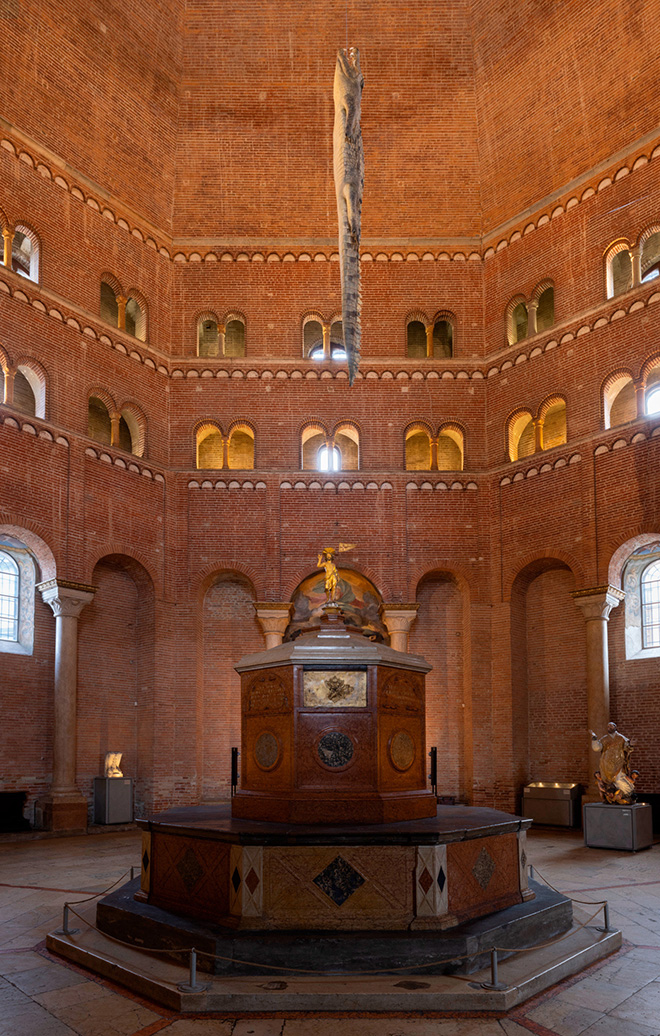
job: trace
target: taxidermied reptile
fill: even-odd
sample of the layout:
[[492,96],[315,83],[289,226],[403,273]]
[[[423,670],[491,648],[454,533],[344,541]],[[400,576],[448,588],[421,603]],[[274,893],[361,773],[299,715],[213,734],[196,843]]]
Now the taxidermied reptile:
[[362,90],[364,83],[357,47],[338,51],[333,90],[335,110],[333,138],[333,161],[339,225],[339,254],[342,300],[342,317],[344,341],[348,361],[349,381],[352,385],[359,364],[361,339],[360,239],[362,195],[364,178],[364,159],[360,123]]

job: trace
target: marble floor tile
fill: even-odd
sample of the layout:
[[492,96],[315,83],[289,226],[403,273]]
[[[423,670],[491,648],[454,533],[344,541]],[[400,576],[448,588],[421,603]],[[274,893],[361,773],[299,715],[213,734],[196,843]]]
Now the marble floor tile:
[[580,1036],[656,1036],[660,1030],[658,1023],[651,1025],[634,1021],[626,1020],[608,1015],[583,1032]]
[[502,1028],[497,1019],[475,1018],[453,1019],[428,1019],[422,1018],[400,1019],[375,1018],[357,1019],[330,1019],[316,1018],[287,1020],[283,1030],[283,1036],[509,1036]]
[[231,1034],[231,1036],[283,1036],[283,1032],[285,1024],[284,1020],[272,1019],[241,1019],[236,1022]]
[[649,1024],[655,1024],[657,1031],[660,1032],[660,981],[655,981],[643,987],[617,1006],[611,1013],[611,1017]]
[[21,1012],[10,1017],[0,1014],[0,1036],[77,1036],[76,1031],[54,1017],[34,1003],[30,1002],[25,1006]]
[[62,1003],[56,992],[40,996],[40,1003],[53,1015],[76,1031],[81,1036],[130,1036],[154,1022],[162,1019],[162,1015],[125,996],[104,989],[101,997],[93,990],[88,990],[89,995],[72,1003]]
[[604,1012],[597,1011],[584,1007],[580,1007],[555,997],[528,1011],[525,1018],[544,1026],[559,1036],[579,1036],[586,1029],[604,1016]]
[[40,965],[23,971],[13,972],[10,977],[11,983],[28,995],[35,996],[46,991],[79,984],[88,981],[76,972],[53,963],[47,962],[48,966],[44,967]]
[[[173,1022],[161,1031],[164,1036],[233,1036],[234,1023],[232,1021],[197,1019],[181,1019]],[[254,1036],[265,1036],[264,1031],[256,1027]],[[282,1022],[280,1022],[279,1027],[276,1031],[277,1035],[281,1032]],[[259,1019],[254,1025],[264,1024]]]

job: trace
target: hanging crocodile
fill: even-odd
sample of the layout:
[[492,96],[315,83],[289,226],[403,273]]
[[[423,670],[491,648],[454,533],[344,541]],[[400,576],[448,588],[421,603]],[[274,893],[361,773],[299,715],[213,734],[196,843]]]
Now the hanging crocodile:
[[362,91],[364,83],[357,47],[338,51],[333,90],[335,110],[333,141],[333,164],[338,213],[340,278],[341,282],[343,332],[349,372],[349,385],[353,383],[359,365],[361,338],[360,243],[362,195],[364,179],[364,159],[360,124]]

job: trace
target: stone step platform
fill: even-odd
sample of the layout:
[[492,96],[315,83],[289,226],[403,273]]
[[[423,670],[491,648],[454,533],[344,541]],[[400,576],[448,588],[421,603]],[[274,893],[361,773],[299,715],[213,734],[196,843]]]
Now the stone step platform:
[[347,975],[366,971],[393,972],[401,968],[420,969],[427,975],[448,973],[471,974],[487,965],[492,946],[515,949],[545,942],[567,931],[572,925],[572,907],[569,899],[538,883],[533,883],[534,899],[505,909],[447,930],[406,930],[348,931],[326,930],[238,930],[181,916],[133,898],[140,884],[136,879],[102,899],[97,906],[97,925],[105,934],[140,947],[173,950],[173,960],[182,959],[176,949],[195,949],[225,958],[214,962],[200,956],[199,968],[220,975],[274,975],[277,968]]

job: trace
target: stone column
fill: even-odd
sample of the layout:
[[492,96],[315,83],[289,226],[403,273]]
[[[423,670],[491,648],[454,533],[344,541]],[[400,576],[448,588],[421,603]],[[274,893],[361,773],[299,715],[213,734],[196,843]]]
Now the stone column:
[[410,628],[416,616],[419,606],[418,602],[408,604],[382,604],[381,609],[381,615],[390,635],[390,645],[395,651],[408,652],[408,636]]
[[226,326],[223,324],[218,324],[218,355],[223,356],[225,355],[226,339]]
[[44,602],[50,605],[55,617],[56,630],[54,687],[53,751],[53,773],[51,790],[40,803],[44,826],[51,830],[85,829],[87,825],[87,801],[76,786],[77,736],[77,640],[78,618],[84,606],[93,599],[96,587],[53,579],[38,585]]
[[323,360],[331,360],[331,324],[322,323],[323,345]]
[[544,418],[538,418],[533,419],[535,447],[535,452],[539,452],[543,450],[544,446],[543,441],[543,434]]
[[[612,608],[618,606],[625,596],[624,592],[608,584],[603,586],[574,591],[572,596],[576,605],[583,613],[586,623],[587,715],[588,727],[600,736],[604,733],[610,718],[609,669],[607,625]],[[589,756],[589,786],[584,801],[596,801],[600,798],[593,774],[597,761],[591,749],[588,731],[585,731],[585,742]]]
[[430,470],[434,471],[438,471],[438,438],[430,438],[431,458],[431,466]]
[[433,351],[434,347],[433,340],[434,326],[435,328],[434,322],[425,326],[426,338],[426,354],[427,358],[433,357]]
[[636,287],[640,285],[642,280],[642,259],[643,245],[639,244],[631,248],[633,287]]
[[121,415],[119,412],[113,411],[110,412],[111,432],[111,438],[110,445],[113,447],[119,447],[119,430]]
[[4,373],[4,396],[3,403],[10,406],[13,405],[14,393],[14,382],[16,370],[11,368],[7,368]]
[[9,227],[2,230],[3,240],[3,264],[10,270],[12,266],[12,249],[14,233],[13,228]]
[[267,650],[281,644],[294,607],[292,602],[255,602],[254,607],[265,636]]
[[118,308],[118,328],[125,331],[126,325],[126,316],[125,316],[128,299],[126,296],[121,295],[117,295],[116,300]]
[[644,381],[641,380],[634,383],[636,406],[636,410],[637,418],[641,418],[646,416],[646,403],[645,399],[646,395],[646,385]]
[[528,318],[527,338],[537,333],[537,321],[538,299],[531,299],[527,306]]

